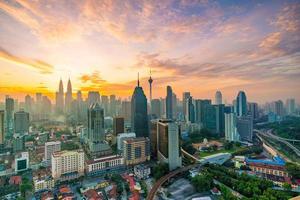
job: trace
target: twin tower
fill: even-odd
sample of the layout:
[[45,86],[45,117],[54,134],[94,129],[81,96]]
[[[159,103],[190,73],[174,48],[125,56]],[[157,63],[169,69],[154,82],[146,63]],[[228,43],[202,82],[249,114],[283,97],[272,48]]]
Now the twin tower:
[[67,87],[67,91],[64,95],[64,92],[63,83],[61,79],[59,83],[59,89],[57,93],[56,91],[56,112],[59,113],[70,112],[71,108],[72,100],[73,100],[72,95],[72,85],[70,79],[68,81]]

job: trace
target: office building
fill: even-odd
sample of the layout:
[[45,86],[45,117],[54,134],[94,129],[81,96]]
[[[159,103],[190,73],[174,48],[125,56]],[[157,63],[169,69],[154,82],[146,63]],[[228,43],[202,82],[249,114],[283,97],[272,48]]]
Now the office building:
[[122,154],[126,165],[134,165],[142,163],[150,160],[150,142],[148,138],[142,137],[139,137],[135,138],[125,139],[123,142],[123,154]]
[[166,118],[169,119],[173,119],[173,102],[172,104],[173,100],[173,92],[171,86],[167,86],[167,90],[166,103]]
[[236,110],[237,116],[243,116],[247,115],[247,100],[246,95],[244,91],[240,91],[238,94],[236,101]]
[[177,168],[182,166],[182,160],[180,146],[180,129],[178,125],[174,122],[171,120],[159,120],[157,123],[157,137],[158,143],[157,147],[158,153],[157,151],[158,160],[165,163],[168,163],[169,167],[169,170],[173,170]]
[[113,120],[113,132],[114,136],[116,136],[120,133],[124,133],[124,117],[114,117]]
[[225,129],[225,120],[224,111],[225,105],[223,104],[217,104],[219,105],[214,105],[216,114],[216,133],[220,135],[219,136],[223,137],[225,132],[224,133]]
[[28,113],[23,110],[19,111],[14,113],[14,117],[15,133],[17,133],[24,134],[29,132],[29,113]]
[[240,141],[240,137],[238,132],[237,129],[237,117],[235,113],[225,113],[225,139],[228,141],[233,141],[235,142]]
[[153,158],[157,158],[157,149],[158,137],[157,133],[158,135],[158,119],[152,119],[150,122],[150,143],[151,143],[150,147],[151,155]]
[[161,110],[162,110],[161,106],[161,102],[160,99],[153,99],[151,102],[151,109],[152,113],[150,113],[156,117],[154,118],[161,118],[162,114]]
[[68,112],[68,115],[71,111],[71,107],[73,99],[72,94],[72,85],[70,79],[68,81],[67,87],[67,91],[65,95],[65,108],[67,114]]
[[271,111],[277,115],[277,116],[282,117],[284,116],[284,109],[283,102],[280,100],[272,102],[271,107]]
[[23,151],[25,148],[25,136],[21,134],[17,133],[13,135],[13,151],[16,152]]
[[116,115],[116,96],[114,95],[110,95],[110,114],[112,117]]
[[25,111],[31,114],[33,114],[33,110],[34,100],[30,95],[26,95],[25,98],[24,105],[25,103],[24,107]]
[[14,106],[14,99],[11,98],[7,96],[5,100],[5,105],[6,121],[6,133],[8,137],[12,137],[12,136],[14,132],[14,124],[13,120]]
[[204,108],[203,117],[203,124],[202,122],[203,127],[208,129],[213,133],[217,133],[217,118],[216,107],[213,105],[209,104],[205,104]]
[[15,172],[18,172],[16,173],[29,169],[29,153],[27,152],[22,152],[18,154],[16,154],[15,159]]
[[48,163],[46,164],[51,164],[51,161],[52,155],[54,152],[61,151],[61,142],[59,141],[53,141],[49,142],[46,142],[45,145],[44,153],[45,161]]
[[5,114],[4,110],[0,110],[0,145],[3,145],[5,140],[5,132],[4,117],[5,117],[4,112]]
[[104,110],[105,116],[109,116],[109,100],[108,96],[102,95],[101,98],[101,104]]
[[219,91],[217,91],[215,95],[215,105],[223,104],[222,103],[222,93]]
[[191,92],[184,92],[183,95],[182,100],[183,114],[185,118],[187,115],[187,108],[186,110],[187,106],[187,102],[190,96],[191,96],[190,93]]
[[195,107],[193,103],[193,99],[191,95],[186,101],[186,113],[187,115],[185,117],[186,121],[191,123],[195,123]]
[[288,115],[295,113],[296,108],[295,99],[287,99],[286,102],[286,110]]
[[89,107],[94,104],[98,103],[99,105],[100,101],[100,95],[98,91],[90,91],[88,92],[88,96],[87,100],[88,104],[87,106]]
[[137,137],[147,137],[149,136],[148,123],[147,104],[147,99],[142,88],[143,87],[140,87],[139,79],[138,78],[138,82],[131,99],[131,116],[132,120],[131,121],[132,131],[135,132]]
[[240,140],[243,141],[245,141],[252,142],[253,132],[253,120],[251,116],[242,116],[237,118],[237,130],[240,136]]
[[56,91],[56,112],[59,114],[63,113],[64,109],[64,94],[63,83],[61,79],[59,83],[59,89],[57,93]]
[[199,99],[195,100],[195,119],[196,123],[202,124],[204,123],[205,113],[205,106],[210,105],[211,105],[211,100],[207,99],[201,100],[202,99]]
[[110,174],[117,173],[119,174],[125,170],[125,166],[124,159],[122,156],[118,155],[109,155],[111,156],[106,156],[89,160],[86,163],[86,174],[89,176],[97,176]]
[[84,154],[83,150],[76,150],[72,151],[61,151],[55,152],[52,154],[51,163],[52,176],[55,180],[59,179],[60,180],[68,180],[80,177],[84,174]]
[[123,142],[125,139],[136,138],[136,134],[134,133],[121,133],[117,135],[117,149],[120,151],[124,150],[123,149]]
[[123,116],[126,123],[127,123],[131,121],[131,102],[129,101],[122,101],[121,106],[121,116]]
[[249,113],[255,121],[257,119],[259,118],[258,104],[256,103],[248,103],[248,109]]

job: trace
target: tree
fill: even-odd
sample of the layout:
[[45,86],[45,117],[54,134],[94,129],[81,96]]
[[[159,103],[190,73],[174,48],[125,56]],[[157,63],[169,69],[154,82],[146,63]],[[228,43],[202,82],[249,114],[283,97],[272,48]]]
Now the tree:
[[160,163],[154,167],[153,170],[153,175],[156,180],[157,180],[168,173],[169,171],[168,164],[164,163]]
[[27,191],[31,191],[32,189],[32,184],[27,178],[23,178],[21,185],[19,186],[21,194],[22,194],[22,198],[23,196],[26,200],[26,193]]
[[294,178],[296,179],[300,179],[300,166],[296,164],[292,163],[286,163],[286,169],[289,175],[290,175]]
[[213,180],[212,176],[211,176],[208,174],[200,174],[202,175],[198,175],[192,178],[192,183],[196,189],[197,192],[202,192],[207,191],[212,188],[213,184]]
[[288,191],[290,191],[292,188],[291,184],[287,183],[284,183],[283,186],[284,189]]

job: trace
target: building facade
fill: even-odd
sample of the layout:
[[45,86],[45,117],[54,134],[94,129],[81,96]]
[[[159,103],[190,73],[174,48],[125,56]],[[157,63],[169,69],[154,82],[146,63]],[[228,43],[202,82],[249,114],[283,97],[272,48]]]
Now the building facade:
[[237,118],[235,113],[225,113],[225,139],[228,141],[233,141],[235,142],[240,141],[240,137],[237,131]]
[[125,162],[126,165],[134,165],[142,163],[146,161],[150,160],[150,140],[147,138],[142,137],[139,137],[135,138],[125,139],[123,142],[123,155]]
[[107,174],[112,173],[118,173],[122,172],[125,168],[124,158],[122,156],[118,155],[113,155],[111,156],[106,156],[98,158],[92,160],[88,160],[86,163],[86,174],[89,176],[94,176]]

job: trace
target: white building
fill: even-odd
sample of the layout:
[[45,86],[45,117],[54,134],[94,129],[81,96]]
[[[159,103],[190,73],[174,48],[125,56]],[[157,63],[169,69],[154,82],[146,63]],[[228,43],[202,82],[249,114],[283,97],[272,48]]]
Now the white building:
[[51,158],[53,153],[61,150],[61,142],[59,141],[54,141],[52,142],[46,142],[45,145],[45,152],[44,157],[45,155],[45,161],[47,161],[47,163],[51,164]]
[[41,177],[35,178],[34,176],[33,181],[34,189],[35,193],[37,191],[48,189],[48,190],[52,190],[54,188],[55,182],[53,178],[51,177]]
[[109,173],[117,173],[121,171],[125,168],[124,162],[124,158],[122,156],[118,155],[114,155],[110,156],[106,156],[98,158],[92,160],[88,160],[86,163],[86,174],[90,176],[95,175],[101,175]]
[[84,151],[80,149],[81,150],[67,151],[59,151],[55,152],[52,154],[51,163],[52,177],[55,179],[59,179],[66,180],[76,178],[83,175],[84,173]]
[[158,160],[169,164],[169,170],[173,170],[177,168],[182,166],[182,159],[180,151],[180,143],[179,139],[180,135],[179,134],[179,129],[178,125],[171,120],[159,120],[158,123],[157,135],[158,145]]
[[132,138],[136,138],[136,134],[132,132],[133,133],[121,133],[117,135],[117,149],[120,151],[124,150],[123,149],[123,141],[126,139]]
[[141,164],[142,165],[138,165],[134,166],[134,174],[137,178],[141,179],[145,179],[149,178],[149,176],[151,172],[151,170],[149,166]]
[[29,167],[29,153],[27,152],[21,152],[21,153],[15,156],[15,172],[19,172],[27,170]]
[[225,113],[225,139],[229,141],[239,141],[240,139],[239,133],[237,131],[237,127],[236,125],[237,121],[237,117],[235,113]]

